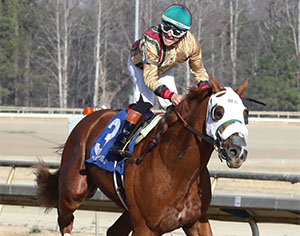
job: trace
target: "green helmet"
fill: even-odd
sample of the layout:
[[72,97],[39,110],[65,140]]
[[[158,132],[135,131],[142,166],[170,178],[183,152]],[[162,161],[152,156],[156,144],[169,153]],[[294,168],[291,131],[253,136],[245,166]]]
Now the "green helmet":
[[162,20],[171,24],[182,30],[189,30],[192,24],[192,15],[188,8],[186,6],[179,4],[175,4],[170,6],[165,10],[165,11],[162,16]]

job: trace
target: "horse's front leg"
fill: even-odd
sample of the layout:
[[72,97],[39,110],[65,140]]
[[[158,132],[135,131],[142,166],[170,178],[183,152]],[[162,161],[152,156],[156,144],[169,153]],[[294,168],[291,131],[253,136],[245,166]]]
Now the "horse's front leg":
[[211,198],[211,186],[209,173],[207,168],[205,166],[201,172],[198,181],[199,181],[198,186],[198,192],[201,203],[201,216],[195,224],[183,227],[183,229],[188,236],[213,236],[212,232],[209,221],[208,222],[207,216],[207,212],[210,204]]
[[135,229],[134,229],[132,233],[132,236],[158,236],[163,234],[159,234],[152,231],[148,228],[146,227],[142,228],[144,227],[139,227]]
[[115,235],[122,236],[128,236],[129,234],[132,230],[132,226],[130,220],[129,214],[126,210],[108,230],[107,232],[107,236],[117,236]]
[[132,236],[157,236],[160,235],[152,231],[145,225],[143,220],[140,222],[142,223],[135,227],[132,226],[130,219],[129,212],[125,211],[117,220],[108,230],[106,235],[109,236],[128,236],[132,230]]
[[202,219],[198,221],[193,225],[189,226],[182,227],[187,236],[211,236],[213,235],[212,232],[209,221],[206,219]]

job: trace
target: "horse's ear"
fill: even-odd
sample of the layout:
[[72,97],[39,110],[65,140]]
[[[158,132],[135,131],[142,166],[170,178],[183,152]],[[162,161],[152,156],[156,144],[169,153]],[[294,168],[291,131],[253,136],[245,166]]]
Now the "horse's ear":
[[241,96],[246,89],[247,89],[248,85],[248,77],[246,77],[242,84],[241,83],[240,87],[235,90],[238,95]]
[[214,94],[220,91],[221,91],[221,89],[218,83],[215,79],[213,75],[213,73],[211,73],[211,79],[212,89]]

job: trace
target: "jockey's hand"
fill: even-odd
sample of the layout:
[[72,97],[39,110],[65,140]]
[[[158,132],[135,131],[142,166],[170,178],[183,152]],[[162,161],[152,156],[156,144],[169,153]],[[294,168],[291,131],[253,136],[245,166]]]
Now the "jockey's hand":
[[210,83],[208,82],[200,82],[202,83],[198,84],[198,88],[202,89],[211,87]]
[[184,98],[182,95],[179,95],[174,93],[171,98],[172,99],[170,99],[173,105],[177,106]]

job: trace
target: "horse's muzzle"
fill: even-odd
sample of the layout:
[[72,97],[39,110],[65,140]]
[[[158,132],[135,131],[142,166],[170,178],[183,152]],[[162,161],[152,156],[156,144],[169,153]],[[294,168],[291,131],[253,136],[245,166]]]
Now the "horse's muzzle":
[[249,152],[247,152],[245,139],[243,137],[236,135],[234,135],[229,138],[229,144],[222,150],[222,154],[224,158],[226,161],[227,166],[231,168],[238,168],[242,165],[245,160],[246,162],[247,154]]

